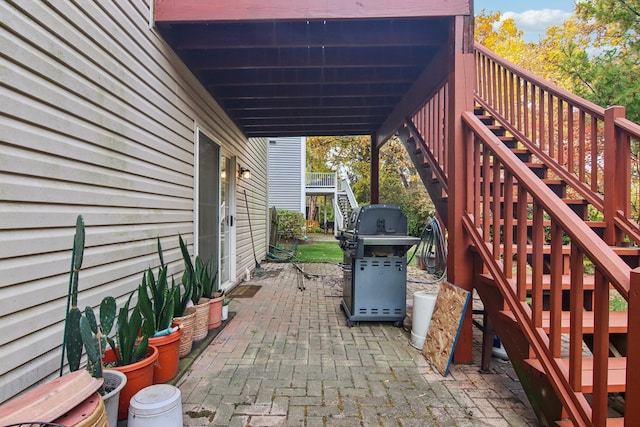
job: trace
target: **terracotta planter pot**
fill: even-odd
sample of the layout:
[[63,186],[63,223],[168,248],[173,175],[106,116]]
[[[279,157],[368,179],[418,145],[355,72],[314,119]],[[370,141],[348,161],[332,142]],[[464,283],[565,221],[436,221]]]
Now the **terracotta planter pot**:
[[[127,419],[130,399],[134,395],[140,390],[153,384],[154,365],[159,355],[158,349],[150,344],[146,358],[130,365],[111,367],[109,369],[120,371],[126,375],[127,379],[127,383],[120,392],[118,410],[118,420]],[[115,361],[115,356],[112,349],[107,349],[104,358],[104,363],[107,364]]]
[[208,330],[214,329],[220,326],[222,322],[222,303],[224,299],[224,295],[219,297],[210,299],[209,303],[208,326]]
[[196,311],[194,307],[188,307],[185,311],[185,316],[177,317],[173,319],[173,323],[182,324],[183,328],[183,334],[179,342],[179,357],[182,358],[189,354],[192,348],[193,340],[193,333]]
[[158,349],[159,355],[154,367],[153,380],[153,384],[160,384],[171,380],[177,375],[179,366],[179,360],[180,340],[184,333],[184,329],[179,330],[164,336],[149,338],[149,344],[154,346]]
[[195,304],[196,312],[193,335],[193,341],[196,342],[201,341],[207,336],[208,332],[209,306],[209,298],[201,298],[196,306]]

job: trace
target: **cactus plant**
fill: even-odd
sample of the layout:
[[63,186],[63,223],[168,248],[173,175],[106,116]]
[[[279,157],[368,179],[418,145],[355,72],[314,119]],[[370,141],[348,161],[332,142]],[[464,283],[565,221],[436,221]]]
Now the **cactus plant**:
[[100,324],[98,324],[92,307],[88,305],[85,309],[85,315],[80,318],[80,332],[82,336],[82,340],[87,354],[87,368],[94,378],[102,377],[103,359],[107,343],[106,337],[110,334],[115,319],[116,307],[116,300],[109,296],[104,298],[100,306]]
[[69,285],[67,300],[67,308],[65,322],[60,369],[60,374],[62,376],[66,349],[66,354],[70,371],[78,370],[83,347],[82,338],[80,332],[80,323],[81,313],[77,305],[79,274],[82,265],[85,243],[85,231],[83,217],[79,214],[76,221],[74,240],[72,251]]

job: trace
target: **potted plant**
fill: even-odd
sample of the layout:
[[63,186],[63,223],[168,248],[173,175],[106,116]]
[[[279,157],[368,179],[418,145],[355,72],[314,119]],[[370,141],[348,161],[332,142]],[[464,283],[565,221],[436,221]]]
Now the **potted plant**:
[[204,293],[203,285],[198,276],[195,269],[186,245],[186,244],[180,235],[179,240],[181,250],[183,257],[185,268],[182,278],[182,283],[185,288],[192,288],[191,300],[195,308],[195,317],[193,335],[193,341],[195,342],[203,340],[207,336],[208,330],[209,304],[209,298],[203,295]]
[[106,350],[104,358],[104,366],[119,371],[125,374],[127,378],[127,384],[121,391],[119,401],[118,420],[127,419],[130,398],[141,389],[153,384],[154,365],[158,358],[158,351],[156,347],[149,344],[149,339],[146,332],[142,330],[142,316],[138,304],[130,312],[129,307],[134,291],[130,295],[123,307],[119,310],[116,322],[115,340],[107,335],[111,332],[105,331],[110,348]]
[[178,372],[180,339],[184,333],[181,325],[173,323],[175,298],[174,293],[179,292],[177,287],[169,287],[167,277],[168,267],[164,263],[161,244],[158,237],[158,250],[160,261],[157,281],[150,267],[143,275],[142,283],[138,286],[138,303],[142,315],[144,319],[142,329],[149,338],[149,344],[158,348],[159,355],[154,368],[154,384],[164,383],[174,378]]
[[223,300],[222,305],[221,320],[224,321],[228,319],[228,314],[229,304],[232,300],[234,298],[230,298],[224,297]]
[[184,293],[181,293],[180,288],[172,277],[172,290],[175,289],[172,293],[174,300],[174,311],[173,322],[182,326],[183,334],[179,342],[179,357],[182,358],[189,354],[192,348],[193,340],[193,333],[195,322],[196,311],[192,304],[191,299],[192,290],[189,286],[184,288]]
[[107,417],[109,424],[114,426],[117,424],[120,393],[128,381],[125,374],[116,370],[103,368],[103,361],[107,343],[106,336],[102,334],[102,327],[109,331],[111,330],[115,316],[116,306],[116,300],[109,296],[104,298],[100,305],[100,324],[97,323],[96,317],[91,306],[85,308],[84,316],[80,318],[80,332],[87,355],[87,368],[93,377],[102,377],[104,380],[100,393],[104,402]]
[[211,261],[205,263],[198,255],[195,261],[195,270],[197,282],[201,284],[203,291],[203,296],[209,299],[208,324],[208,330],[214,329],[220,326],[222,322],[222,304],[224,297],[224,290],[219,290],[217,278],[218,278],[218,271],[211,268]]
[[[122,373],[111,370],[104,370],[102,362],[107,343],[106,338],[102,333],[91,306],[86,306],[84,317],[77,306],[79,274],[82,264],[85,242],[85,232],[83,218],[79,215],[76,221],[76,229],[72,251],[72,255],[66,318],[60,371],[61,376],[63,371],[65,352],[65,348],[70,371],[75,371],[79,369],[83,348],[87,350],[87,369],[94,378],[102,378],[103,382],[99,392],[103,399],[108,420],[111,426],[116,424],[120,390],[125,386],[127,379]],[[101,325],[106,325],[110,331],[114,320],[116,303],[114,297],[105,297],[100,306],[100,315]]]

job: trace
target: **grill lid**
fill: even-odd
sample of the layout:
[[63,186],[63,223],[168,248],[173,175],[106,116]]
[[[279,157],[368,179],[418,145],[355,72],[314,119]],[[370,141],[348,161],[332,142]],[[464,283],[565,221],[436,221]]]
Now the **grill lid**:
[[407,229],[407,219],[399,206],[380,204],[369,205],[356,208],[352,211],[347,224],[347,231],[355,235],[406,235]]

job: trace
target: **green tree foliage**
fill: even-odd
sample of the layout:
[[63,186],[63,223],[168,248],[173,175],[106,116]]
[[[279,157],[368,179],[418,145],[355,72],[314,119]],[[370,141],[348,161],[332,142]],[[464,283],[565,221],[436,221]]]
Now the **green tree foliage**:
[[[427,218],[434,215],[434,207],[417,173],[402,144],[395,137],[385,144],[380,151],[380,189],[379,202],[401,206],[408,219],[409,232],[414,235],[419,235],[426,222]],[[307,138],[307,165],[319,164],[318,168],[311,170],[315,172],[330,170],[338,172],[349,178],[355,197],[360,205],[370,204],[371,181],[370,168],[371,155],[370,138],[365,135],[355,137],[313,137]]]
[[278,233],[285,239],[300,239],[304,234],[303,228],[305,224],[304,217],[301,212],[287,210],[281,209],[277,209],[278,225]]
[[627,107],[627,117],[636,122],[640,121],[640,80],[638,76],[640,72],[640,0],[593,0],[576,3],[576,15],[588,31],[590,44],[586,48],[578,43],[572,43],[560,65],[570,76],[574,85],[573,90],[580,95],[602,106],[621,105]]
[[538,43],[525,43],[522,37],[522,33],[511,19],[502,20],[499,12],[486,14],[484,10],[475,19],[476,40],[510,61],[560,86],[601,106],[622,105],[627,108],[627,117],[636,122],[640,121],[640,81],[637,77],[640,71],[640,0],[592,0],[577,2],[575,14],[560,25],[548,28],[545,37]]
[[392,138],[380,149],[380,190],[379,199],[380,203],[397,205],[401,207],[408,220],[408,234],[419,236],[426,224],[428,218],[435,216],[435,208],[424,186],[417,173],[415,166],[409,158],[405,148],[396,138]]
[[481,14],[475,17],[475,40],[479,42],[494,52],[515,64],[526,68],[530,62],[532,49],[535,49],[535,44],[526,42],[523,37],[523,32],[517,28],[515,21],[512,18],[502,19],[501,12],[487,13],[483,9]]

